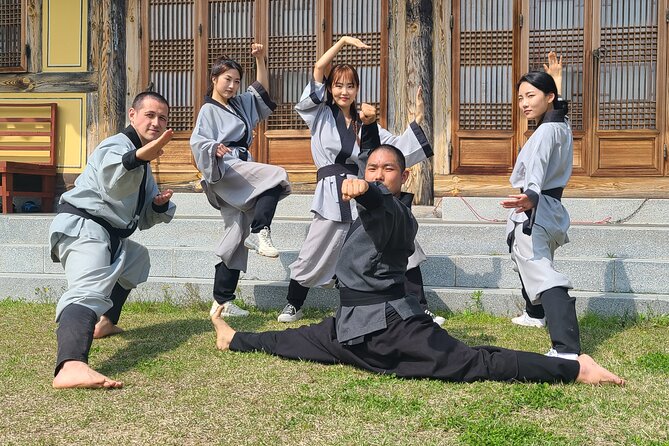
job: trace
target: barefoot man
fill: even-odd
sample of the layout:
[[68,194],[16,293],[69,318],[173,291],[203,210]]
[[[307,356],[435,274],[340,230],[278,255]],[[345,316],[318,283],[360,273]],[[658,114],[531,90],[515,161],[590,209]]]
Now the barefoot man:
[[449,335],[426,315],[414,295],[405,295],[404,280],[408,257],[413,253],[417,223],[406,203],[410,203],[411,197],[399,191],[408,177],[402,153],[392,146],[382,145],[370,152],[365,172],[365,179],[346,179],[342,186],[342,200],[356,199],[359,217],[349,230],[337,264],[336,273],[339,281],[340,305],[335,316],[316,324],[287,330],[253,333],[235,331],[219,317],[221,307],[212,319],[216,332],[217,349],[248,352],[261,351],[286,358],[308,360],[329,364],[345,363],[374,372],[408,378],[429,378],[463,382],[486,380],[540,382],[579,382],[592,384],[611,383],[622,385],[623,380],[600,366],[588,355],[580,355],[577,360],[549,357],[540,354],[493,347],[470,347]]
[[172,138],[173,130],[166,130],[169,107],[165,98],[155,92],[143,92],[136,97],[128,113],[130,124],[124,131],[101,142],[92,154],[84,171],[75,182],[75,187],[61,196],[57,214],[50,228],[50,243],[52,260],[62,263],[68,283],[68,289],[59,300],[56,311],[58,350],[53,388],[118,388],[123,384],[95,371],[88,366],[88,355],[93,339],[120,333],[122,329],[117,326],[123,304],[131,290],[147,279],[151,267],[147,248],[127,238],[138,228],[142,230],[161,222],[169,222],[174,215],[175,205],[170,202],[173,190],[159,191],[152,175],[149,163],[163,154],[163,147]]

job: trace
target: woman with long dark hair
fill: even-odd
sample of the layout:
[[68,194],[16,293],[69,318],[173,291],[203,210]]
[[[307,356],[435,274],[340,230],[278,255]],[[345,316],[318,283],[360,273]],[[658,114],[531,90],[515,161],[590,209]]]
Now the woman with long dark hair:
[[204,104],[200,110],[190,141],[191,148],[198,168],[202,175],[202,186],[211,205],[220,210],[223,221],[223,236],[216,250],[221,260],[216,266],[213,296],[212,315],[219,305],[224,305],[222,316],[245,316],[249,313],[233,304],[240,271],[246,271],[249,248],[256,250],[259,254],[270,257],[278,257],[278,250],[273,246],[270,227],[279,200],[291,193],[286,171],[281,167],[254,162],[248,149],[252,142],[253,129],[259,121],[268,117],[276,106],[271,100],[268,93],[269,88],[268,73],[262,45],[253,43],[251,53],[256,58],[257,80],[250,85],[245,93],[237,95],[243,73],[242,67],[236,62],[223,56],[214,62],[209,79],[211,83]]
[[519,273],[526,308],[524,314],[511,320],[518,325],[542,327],[547,324],[553,347],[546,354],[574,360],[581,354],[578,323],[575,308],[575,300],[567,291],[572,288],[570,280],[554,268],[553,261],[555,249],[568,242],[567,231],[570,225],[570,217],[560,200],[571,174],[573,159],[573,140],[571,128],[567,116],[567,102],[560,100],[556,81],[561,84],[561,64],[551,52],[546,70],[552,74],[536,71],[523,75],[517,85],[517,99],[520,110],[528,120],[534,120],[538,125],[521,150],[510,178],[511,185],[521,191],[501,202],[502,207],[511,209],[507,223],[507,239],[515,270]]
[[[302,318],[301,308],[311,287],[329,285],[333,280],[337,258],[352,222],[357,218],[356,203],[341,200],[341,183],[348,178],[357,178],[360,171],[364,173],[367,151],[360,145],[366,131],[374,133],[371,145],[390,144],[400,149],[406,157],[406,165],[410,167],[432,155],[432,149],[419,125],[423,118],[422,93],[418,91],[415,118],[401,135],[394,135],[376,124],[376,109],[368,104],[362,104],[360,114],[355,102],[360,86],[360,81],[356,69],[347,63],[338,64],[329,69],[332,61],[343,47],[348,46],[364,49],[371,48],[356,37],[343,36],[315,62],[313,73],[313,78],[307,86],[295,108],[310,129],[311,137],[311,153],[317,169],[317,184],[311,210],[314,215],[305,241],[295,262],[290,265],[290,281],[286,305],[277,319],[281,322],[291,322]],[[422,278],[417,265],[426,258],[419,246],[409,263],[411,285],[407,291],[417,294],[422,303],[426,305],[422,290]],[[443,324],[443,317],[437,320]]]

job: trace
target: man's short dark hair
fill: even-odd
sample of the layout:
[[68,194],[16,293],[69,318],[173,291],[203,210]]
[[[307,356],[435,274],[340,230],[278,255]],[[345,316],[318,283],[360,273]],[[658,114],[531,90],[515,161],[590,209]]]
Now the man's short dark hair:
[[399,165],[402,172],[406,169],[406,160],[404,154],[396,147],[392,145],[388,144],[383,144],[370,150],[368,156],[368,160],[375,151],[380,150],[387,150],[393,152]]
[[150,91],[145,91],[138,94],[134,99],[132,103],[132,107],[136,110],[140,110],[144,100],[149,97],[158,101],[162,103],[167,107],[169,112],[169,104],[165,98],[160,94],[156,92]]

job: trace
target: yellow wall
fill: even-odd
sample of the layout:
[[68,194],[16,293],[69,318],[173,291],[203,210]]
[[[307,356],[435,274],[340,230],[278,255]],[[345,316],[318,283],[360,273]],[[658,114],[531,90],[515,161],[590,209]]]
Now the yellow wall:
[[33,93],[28,95],[24,93],[3,93],[0,102],[7,103],[36,103],[53,102],[57,103],[56,120],[57,124],[56,131],[57,140],[56,147],[56,161],[59,173],[81,173],[87,162],[86,151],[86,93]]
[[87,46],[88,0],[45,0],[43,4],[43,72],[82,72],[87,70]]

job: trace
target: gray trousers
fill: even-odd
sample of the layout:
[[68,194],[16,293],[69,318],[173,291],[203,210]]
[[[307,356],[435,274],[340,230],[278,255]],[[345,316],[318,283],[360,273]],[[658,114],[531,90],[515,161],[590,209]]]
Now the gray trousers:
[[129,290],[137,287],[137,285],[147,280],[150,268],[150,261],[148,251],[145,247],[129,239],[123,239],[112,262],[109,237],[105,229],[94,222],[82,218],[83,222],[78,237],[62,234],[54,246],[52,254],[62,263],[68,284],[68,289],[59,300],[56,310],[56,320],[57,322],[63,309],[69,305],[75,303],[91,309],[100,317],[112,307],[111,292],[117,282],[124,288]]

